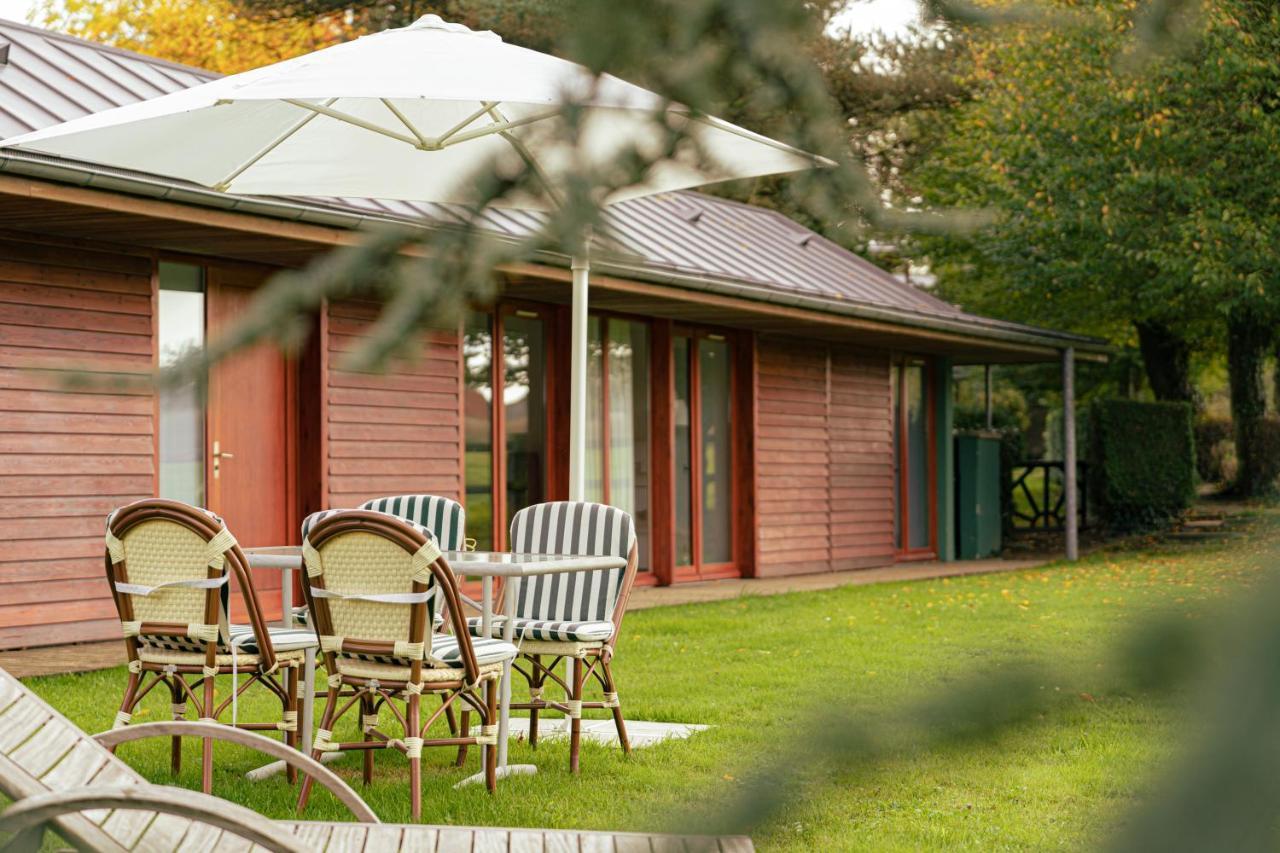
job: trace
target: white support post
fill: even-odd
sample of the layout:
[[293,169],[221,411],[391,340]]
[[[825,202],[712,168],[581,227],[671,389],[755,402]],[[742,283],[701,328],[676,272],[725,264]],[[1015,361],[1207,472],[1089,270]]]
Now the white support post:
[[571,355],[569,463],[569,500],[580,501],[585,499],[586,412],[588,345],[588,315],[589,259],[585,255],[572,258]]
[[1062,350],[1063,423],[1065,535],[1067,560],[1074,561],[1078,558],[1078,536],[1077,459],[1075,417],[1074,360],[1074,348],[1068,347]]

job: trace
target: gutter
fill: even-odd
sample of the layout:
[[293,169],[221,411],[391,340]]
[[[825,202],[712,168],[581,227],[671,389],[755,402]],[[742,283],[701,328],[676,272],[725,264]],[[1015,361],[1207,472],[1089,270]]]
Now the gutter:
[[[634,280],[665,284],[688,290],[721,294],[751,301],[787,306],[916,329],[947,332],[979,341],[984,339],[1029,347],[1056,349],[1069,347],[1103,360],[1113,348],[1099,339],[997,321],[970,315],[951,317],[851,302],[844,302],[709,276],[664,270],[604,257],[593,262],[593,269]],[[81,187],[315,225],[357,230],[374,225],[421,225],[401,217],[360,213],[273,197],[251,197],[232,195],[195,185],[143,174],[113,170],[15,149],[0,149],[0,171]],[[535,252],[535,261],[548,266],[569,268],[570,258],[554,251]],[[432,222],[421,227],[439,229],[449,226]],[[515,241],[505,235],[495,234],[498,238]]]

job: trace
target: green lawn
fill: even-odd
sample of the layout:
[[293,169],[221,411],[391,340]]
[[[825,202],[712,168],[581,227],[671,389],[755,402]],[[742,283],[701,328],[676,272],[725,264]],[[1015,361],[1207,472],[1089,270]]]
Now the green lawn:
[[[1166,755],[1180,716],[1179,702],[1108,694],[1103,673],[1112,643],[1143,614],[1166,610],[1193,617],[1257,578],[1260,547],[1278,540],[1276,513],[1267,511],[1256,522],[1249,538],[1228,546],[1161,546],[1094,556],[1074,565],[1010,574],[865,587],[642,611],[628,615],[616,663],[624,706],[631,719],[710,723],[715,727],[690,739],[637,751],[630,759],[603,747],[584,746],[582,778],[568,776],[566,746],[549,742],[534,753],[523,744],[513,745],[512,760],[539,764],[539,775],[503,780],[495,797],[478,788],[451,789],[461,776],[444,750],[427,750],[423,820],[442,823],[660,830],[681,819],[685,828],[709,819],[778,744],[796,735],[810,705],[838,700],[852,719],[889,714],[899,703],[978,668],[1000,667],[1027,655],[1051,660],[1065,675],[1042,688],[1069,697],[1041,720],[1007,731],[994,743],[929,752],[904,750],[876,766],[807,772],[803,800],[754,834],[760,849],[980,849],[1080,847],[1098,838]],[[30,680],[37,691],[91,732],[110,726],[125,676],[122,670]],[[215,792],[274,817],[290,815],[294,793],[281,778],[251,785],[239,777],[257,761],[245,750],[219,748]],[[378,755],[375,784],[364,794],[385,821],[405,821],[409,815],[403,758]],[[123,747],[121,755],[157,782],[169,783],[167,742]],[[306,816],[341,819],[344,813],[326,793],[319,792]],[[197,785],[197,744],[191,743],[181,785]],[[333,766],[359,788],[357,755]],[[168,702],[159,698],[134,720],[165,717]],[[241,712],[264,706],[245,701]],[[474,751],[466,774],[477,769]]]

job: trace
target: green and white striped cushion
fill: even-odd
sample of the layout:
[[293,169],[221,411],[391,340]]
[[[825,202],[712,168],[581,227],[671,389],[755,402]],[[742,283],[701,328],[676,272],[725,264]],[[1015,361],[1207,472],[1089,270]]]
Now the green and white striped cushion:
[[[535,640],[557,642],[575,642],[586,643],[603,642],[612,636],[614,629],[613,623],[606,621],[590,621],[580,622],[522,619],[516,618],[514,626],[514,639],[518,642],[522,640]],[[490,628],[490,637],[501,637],[505,623],[505,617],[495,616]],[[468,631],[474,636],[482,636],[482,621],[480,617],[472,617],[468,619]]]
[[[511,547],[514,552],[589,556],[613,556],[627,559],[635,542],[634,524],[630,515],[619,508],[588,502],[555,502],[535,505],[519,511],[513,519],[511,527]],[[516,613],[519,618],[559,622],[607,622],[612,619],[625,574],[624,568],[586,572],[568,572],[534,576],[521,584]]]
[[457,502],[444,497],[429,495],[404,495],[386,497],[370,500],[361,505],[361,509],[374,510],[394,515],[430,529],[434,533],[442,551],[460,551],[465,549],[465,514],[462,506]]

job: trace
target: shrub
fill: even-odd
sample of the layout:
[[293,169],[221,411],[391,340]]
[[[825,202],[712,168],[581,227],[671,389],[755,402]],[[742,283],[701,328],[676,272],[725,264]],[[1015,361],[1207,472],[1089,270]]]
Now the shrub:
[[1205,417],[1195,424],[1195,448],[1197,473],[1202,481],[1208,483],[1218,483],[1227,482],[1234,477],[1234,428],[1230,419],[1223,418]]
[[1191,405],[1184,403],[1151,403],[1123,400],[1101,400],[1090,407],[1090,491],[1098,517],[1112,530],[1129,531],[1154,526],[1180,514],[1190,506],[1195,494],[1195,457]]

